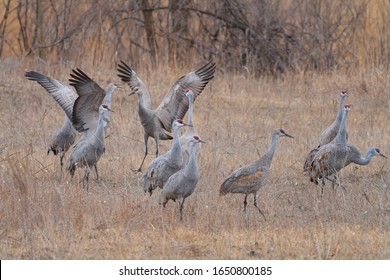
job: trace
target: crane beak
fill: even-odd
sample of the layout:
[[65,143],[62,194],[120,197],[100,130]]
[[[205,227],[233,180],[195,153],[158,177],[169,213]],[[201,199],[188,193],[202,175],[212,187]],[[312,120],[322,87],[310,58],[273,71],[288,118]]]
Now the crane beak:
[[199,139],[199,142],[204,143],[208,143],[204,141],[202,141],[204,140]]
[[284,133],[284,136],[291,138],[295,138],[294,137],[286,133]]
[[381,153],[380,152],[380,156],[384,157],[384,158],[388,159],[388,157]]
[[136,93],[138,93],[136,92],[140,89],[137,87],[136,86],[128,96],[130,96]]

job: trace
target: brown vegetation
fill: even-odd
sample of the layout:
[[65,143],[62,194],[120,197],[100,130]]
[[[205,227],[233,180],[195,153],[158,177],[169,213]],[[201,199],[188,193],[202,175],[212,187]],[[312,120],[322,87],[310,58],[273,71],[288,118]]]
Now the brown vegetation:
[[195,57],[207,60],[211,58],[223,62],[227,69],[241,72],[247,70],[258,75],[269,73],[277,74],[293,71],[349,69],[362,66],[389,67],[389,2],[382,0],[336,1],[332,0],[300,0],[296,1],[268,0],[245,1],[239,0],[212,1],[206,0],[148,0],[144,1],[106,0],[86,1],[82,3],[71,0],[54,1],[50,0],[5,0],[0,5],[0,57],[19,56],[39,57],[50,62],[62,62],[79,65],[87,60],[95,66],[121,59],[129,60],[134,67],[147,62],[185,67]]
[[[385,155],[390,155],[388,118],[389,106],[388,91],[390,79],[388,73],[378,70],[357,70],[352,73],[336,72],[325,74],[288,74],[278,79],[247,76],[226,73],[220,64],[215,77],[195,103],[194,113],[196,129],[206,142],[199,159],[201,176],[197,189],[186,201],[183,224],[179,222],[178,204],[168,203],[163,213],[158,203],[158,191],[151,197],[143,193],[141,175],[132,173],[131,168],[137,167],[143,156],[142,128],[138,120],[136,99],[128,96],[128,89],[122,89],[114,94],[112,120],[105,154],[99,162],[101,182],[91,181],[89,193],[82,188],[82,169],[72,181],[68,174],[60,182],[58,158],[46,155],[48,140],[53,129],[62,124],[63,112],[42,88],[23,77],[24,71],[33,69],[54,76],[65,83],[69,77],[69,70],[66,65],[49,66],[38,60],[25,60],[4,60],[0,66],[1,111],[0,164],[0,257],[4,259],[264,259],[390,259],[390,205],[388,160],[375,158],[369,166],[350,166],[342,171],[342,182],[347,191],[326,189],[322,198],[318,187],[310,184],[302,169],[306,153],[318,143],[319,132],[332,122],[336,111],[339,90],[345,88],[350,92],[347,102],[353,104],[348,125],[349,140],[364,152],[370,146],[377,145]],[[289,141],[281,140],[275,155],[268,184],[259,191],[258,203],[268,219],[265,223],[253,205],[249,205],[246,216],[242,211],[243,195],[218,196],[219,186],[225,176],[234,169],[255,159],[267,149],[272,131],[280,126],[296,138]],[[147,85],[155,102],[161,99],[172,82],[189,68],[177,69],[159,65],[156,67],[141,67],[136,69]],[[108,84],[107,76],[115,79],[116,71],[114,66],[97,69],[89,68],[84,70],[104,87]],[[165,152],[170,146],[170,141],[163,141],[161,149]],[[153,160],[151,155],[145,164]]]
[[[375,157],[369,166],[349,166],[340,173],[345,190],[326,188],[321,199],[319,188],[310,183],[302,169],[306,154],[318,144],[320,132],[334,120],[339,91],[346,88],[350,94],[346,102],[352,104],[348,125],[349,140],[364,153],[369,146],[377,145],[385,155],[390,156],[389,99],[389,2],[380,0],[338,1],[325,0],[273,1],[208,0],[88,1],[7,0],[0,4],[0,235],[0,259],[390,259],[390,222],[389,161]],[[178,77],[212,59],[217,62],[217,73],[194,104],[194,121],[199,134],[206,142],[198,159],[201,177],[196,190],[186,201],[183,224],[179,220],[178,205],[170,201],[163,212],[158,203],[158,191],[151,198],[142,191],[142,175],[131,172],[141,161],[144,153],[143,130],[138,118],[136,98],[127,96],[129,91],[126,87],[114,93],[112,121],[106,145],[106,153],[99,162],[100,182],[91,180],[89,193],[82,188],[83,169],[77,172],[73,181],[67,173],[61,181],[57,157],[45,155],[52,130],[62,124],[63,112],[53,99],[38,85],[24,78],[24,71],[38,71],[67,83],[71,69],[79,67],[105,88],[112,81],[119,82],[115,68],[120,59],[129,63],[149,87],[155,107]],[[283,128],[296,139],[281,139],[272,164],[268,184],[259,191],[258,204],[267,217],[266,223],[250,203],[245,216],[242,210],[243,195],[218,196],[218,190],[223,178],[239,166],[253,161],[268,148],[271,134],[276,128]],[[161,140],[161,152],[168,150],[171,142]],[[145,166],[154,159],[151,154],[145,162]]]

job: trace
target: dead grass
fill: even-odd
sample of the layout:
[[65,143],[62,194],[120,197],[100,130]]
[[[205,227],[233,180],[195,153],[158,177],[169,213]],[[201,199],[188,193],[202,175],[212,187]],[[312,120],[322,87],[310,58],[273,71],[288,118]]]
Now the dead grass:
[[[100,182],[92,180],[88,194],[78,182],[82,179],[83,170],[78,171],[73,181],[67,174],[60,181],[58,158],[46,155],[47,144],[53,129],[62,124],[63,114],[59,107],[40,86],[28,81],[23,76],[25,70],[37,70],[66,82],[71,65],[46,65],[38,61],[1,61],[0,68],[1,112],[0,161],[0,259],[390,259],[390,235],[389,162],[375,157],[370,166],[350,166],[342,171],[342,181],[347,191],[326,189],[322,199],[319,195],[319,189],[309,183],[302,171],[303,162],[307,152],[317,144],[319,133],[334,120],[339,90],[345,88],[351,93],[346,102],[353,104],[347,126],[351,141],[363,151],[374,144],[390,157],[389,132],[389,74],[378,70],[368,70],[343,73],[292,75],[275,80],[267,78],[256,79],[223,73],[223,66],[219,65],[215,78],[196,102],[194,110],[196,129],[206,142],[198,160],[201,172],[201,179],[193,195],[186,200],[183,224],[178,221],[178,204],[169,201],[164,212],[158,204],[158,191],[151,197],[144,195],[141,186],[141,175],[132,173],[130,168],[138,167],[143,155],[142,128],[138,120],[136,98],[127,96],[128,88],[119,90],[113,98],[113,118],[105,154],[99,162]],[[259,193],[258,202],[267,217],[266,223],[250,204],[247,215],[242,214],[243,195],[218,196],[219,186],[225,176],[238,167],[254,160],[268,148],[272,131],[280,126],[296,139],[281,139],[273,163],[268,184]],[[155,106],[160,101],[172,82],[197,64],[185,69],[136,69],[149,88]],[[100,71],[79,65],[105,88],[109,80],[116,80],[115,64]],[[151,154],[147,159],[146,166],[153,159],[154,147],[150,140]],[[167,150],[171,142],[163,142],[161,151]]]

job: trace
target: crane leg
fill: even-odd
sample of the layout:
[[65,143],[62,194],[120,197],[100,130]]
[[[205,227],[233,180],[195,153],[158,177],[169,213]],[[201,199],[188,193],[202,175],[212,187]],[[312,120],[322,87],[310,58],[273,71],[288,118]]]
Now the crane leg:
[[244,203],[244,213],[246,213],[247,201],[247,196],[249,195],[245,194]]
[[156,148],[156,159],[158,157],[159,153],[159,139],[157,135],[155,136]]
[[95,180],[99,181],[99,177],[97,168],[97,164],[95,162],[94,166],[96,173],[97,179]]
[[86,168],[86,169],[83,181],[83,185],[86,189],[88,193],[89,188],[88,190],[89,179],[90,169],[88,165]]
[[63,159],[64,155],[62,151],[60,149],[60,178],[62,178],[63,164]]
[[148,154],[148,139],[149,137],[145,132],[144,136],[145,148],[145,152],[144,157],[141,163],[141,164],[137,170],[134,171],[136,172],[142,172],[142,168],[144,161],[146,158]]
[[180,213],[180,220],[182,223],[183,219],[183,210],[185,198],[184,197],[180,203],[179,207]]
[[266,222],[266,217],[265,216],[261,210],[257,205],[256,197],[256,193],[254,193],[254,205],[258,210],[259,212],[263,217]]

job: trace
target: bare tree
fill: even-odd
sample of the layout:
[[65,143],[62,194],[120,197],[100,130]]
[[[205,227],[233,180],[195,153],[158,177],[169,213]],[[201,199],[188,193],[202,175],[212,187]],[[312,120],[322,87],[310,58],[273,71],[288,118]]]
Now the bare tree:
[[9,14],[10,12],[10,6],[11,0],[6,1],[8,2],[4,2],[4,6],[5,6],[4,10],[4,14],[2,19],[0,23],[0,57],[2,56],[3,48],[5,37],[5,31],[7,26]]

